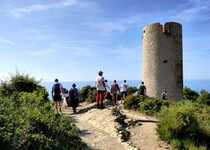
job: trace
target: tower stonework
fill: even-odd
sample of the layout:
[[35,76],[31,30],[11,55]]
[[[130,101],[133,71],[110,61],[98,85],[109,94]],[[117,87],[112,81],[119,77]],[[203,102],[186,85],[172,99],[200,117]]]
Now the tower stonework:
[[160,98],[161,94],[164,89],[167,91],[169,99],[173,99],[178,100],[182,98],[183,82],[183,63],[182,32],[182,25],[178,23],[174,22],[169,22],[162,25],[160,23],[156,23],[149,25],[145,26],[143,33],[143,65],[142,78],[144,82],[147,89],[147,95],[150,97]]

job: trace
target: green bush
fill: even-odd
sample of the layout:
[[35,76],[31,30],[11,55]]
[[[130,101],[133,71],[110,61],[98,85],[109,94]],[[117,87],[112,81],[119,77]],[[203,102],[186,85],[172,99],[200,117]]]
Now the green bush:
[[159,112],[162,108],[163,107],[170,107],[168,106],[174,102],[172,101],[166,100],[162,100],[150,98],[145,98],[137,96],[130,95],[125,99],[124,104],[124,108],[128,109],[132,109],[137,110],[140,112],[150,115],[153,115]]
[[46,89],[38,83],[40,82],[38,81],[37,81],[32,77],[31,77],[28,75],[18,73],[16,74],[11,76],[9,81],[5,81],[1,83],[0,90],[0,96],[10,96],[16,93],[27,92],[41,91],[45,99],[48,100],[48,93]]
[[160,112],[160,110],[164,107],[169,107],[170,103],[169,102],[171,101],[166,100],[162,100],[150,98],[148,98],[144,99],[144,100],[140,102],[139,107],[139,111],[148,115],[153,115],[159,112]]
[[96,96],[97,92],[95,88],[92,88],[88,90],[87,98],[84,100],[87,101],[88,103],[92,103],[96,101]]
[[159,121],[160,121],[158,126],[157,131],[159,134],[161,139],[168,142],[176,149],[184,150],[188,150],[190,146],[192,150],[194,146],[198,148],[203,149],[203,148],[199,146],[205,146],[209,148],[210,134],[210,116],[209,118],[210,113],[208,107],[192,103],[188,101],[184,102],[177,103],[175,106],[168,108],[164,108],[159,115]]
[[89,86],[82,87],[80,90],[80,94],[83,102],[84,100],[85,102],[85,98],[86,99],[88,95],[89,89],[91,89],[91,86],[87,85]]
[[[69,119],[62,115],[57,115],[54,111],[52,105],[50,101],[46,100],[46,90],[40,86],[35,84],[27,89],[25,89],[24,85],[29,86],[28,77],[21,76],[21,85],[19,81],[20,76],[15,76],[18,78],[17,80],[13,78],[9,81],[0,86],[1,91],[0,100],[0,149],[8,150],[12,149],[17,150],[28,150],[26,149],[35,150],[40,149],[51,150],[55,149],[60,150],[65,150],[72,149],[79,150],[84,149],[85,145],[81,140],[78,135],[78,130]],[[9,91],[8,87],[12,87],[13,91]],[[27,81],[25,85],[24,81]],[[14,86],[17,89],[13,89]]]
[[194,101],[199,97],[199,93],[187,87],[186,86],[183,90],[183,99],[188,100]]
[[137,87],[128,87],[128,95],[131,95],[138,91]]
[[197,99],[198,102],[201,103],[205,104],[210,105],[210,93],[208,91],[204,90],[203,89],[200,93],[200,95]]
[[116,107],[114,107],[111,112],[112,112],[112,115],[117,116],[119,116],[121,114],[120,110]]
[[129,96],[128,95],[124,101],[123,106],[124,104],[124,108],[129,109],[135,109],[135,110],[139,108],[140,99],[141,98],[136,96],[130,95]]
[[126,115],[122,114],[119,109],[120,108],[114,107],[111,112],[112,112],[112,115],[116,116],[116,117],[114,121],[118,123],[118,125],[116,127],[117,131],[120,135],[121,141],[124,142],[128,141],[130,138],[130,132],[127,130],[128,124],[126,121],[125,123]]
[[92,87],[88,85],[89,86],[82,87],[80,91],[80,93],[82,100],[80,101],[86,101],[90,103],[97,101],[96,100],[96,94],[97,92],[95,87]]

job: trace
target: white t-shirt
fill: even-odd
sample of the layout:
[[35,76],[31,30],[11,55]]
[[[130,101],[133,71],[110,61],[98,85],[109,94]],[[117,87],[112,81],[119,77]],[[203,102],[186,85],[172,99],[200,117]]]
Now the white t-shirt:
[[106,90],[104,86],[104,78],[101,76],[97,76],[96,79],[96,87],[98,91],[105,91]]
[[105,82],[106,90],[107,92],[111,92],[111,90],[108,84],[108,83]]
[[128,84],[127,83],[123,83],[121,86],[121,92],[127,92],[128,88]]

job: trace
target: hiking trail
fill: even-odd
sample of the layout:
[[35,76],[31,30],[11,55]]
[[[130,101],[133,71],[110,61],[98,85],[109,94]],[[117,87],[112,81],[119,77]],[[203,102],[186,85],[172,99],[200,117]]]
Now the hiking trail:
[[78,108],[78,113],[74,115],[71,108],[69,108],[64,110],[64,114],[74,119],[76,125],[80,130],[80,136],[84,142],[88,145],[90,150],[167,150],[171,148],[163,142],[159,140],[158,136],[156,134],[156,128],[157,126],[155,118],[148,117],[132,111],[125,110],[121,108],[121,110],[129,119],[140,120],[142,125],[133,127],[129,129],[131,136],[129,142],[121,142],[119,136],[117,136],[117,132],[115,126],[117,126],[117,122],[114,122],[115,116],[112,115],[111,111],[113,107],[107,105],[105,109],[99,109],[95,108],[95,104],[88,104],[82,103]]

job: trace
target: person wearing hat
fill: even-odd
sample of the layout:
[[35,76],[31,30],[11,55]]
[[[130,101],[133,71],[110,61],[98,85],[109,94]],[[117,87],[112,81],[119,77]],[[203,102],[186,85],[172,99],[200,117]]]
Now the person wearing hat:
[[105,79],[104,81],[103,72],[101,71],[99,71],[98,76],[96,78],[96,83],[97,93],[96,98],[97,108],[99,108],[103,109],[104,107],[103,102],[105,98],[106,90]]
[[70,106],[73,108],[73,112],[76,113],[77,112],[76,108],[78,107],[79,101],[79,93],[77,87],[76,89],[76,85],[75,82],[72,86],[72,87],[69,91]]

